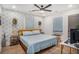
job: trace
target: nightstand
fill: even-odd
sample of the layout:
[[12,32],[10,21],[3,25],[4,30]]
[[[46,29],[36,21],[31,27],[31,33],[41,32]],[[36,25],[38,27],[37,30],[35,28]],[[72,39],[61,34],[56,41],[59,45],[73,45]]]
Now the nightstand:
[[57,42],[57,46],[61,41],[61,34],[57,33],[52,35],[56,36]]
[[15,35],[12,35],[10,38],[10,46],[19,44],[19,37]]

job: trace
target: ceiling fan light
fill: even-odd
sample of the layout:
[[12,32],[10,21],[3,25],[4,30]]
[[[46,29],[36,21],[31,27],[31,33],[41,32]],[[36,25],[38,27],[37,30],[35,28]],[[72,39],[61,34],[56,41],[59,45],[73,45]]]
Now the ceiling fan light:
[[17,7],[14,5],[11,7],[14,9]]
[[72,7],[72,4],[67,6],[70,8]]
[[42,11],[39,12],[44,13],[43,9]]

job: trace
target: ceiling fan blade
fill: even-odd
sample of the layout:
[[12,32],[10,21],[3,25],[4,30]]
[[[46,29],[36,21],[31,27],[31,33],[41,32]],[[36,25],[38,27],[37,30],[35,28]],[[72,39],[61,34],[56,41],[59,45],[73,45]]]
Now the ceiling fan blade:
[[40,9],[40,7],[36,4],[33,5]]
[[45,11],[52,12],[52,10],[43,10]]
[[50,4],[45,7],[44,8],[44,9],[49,7],[53,4]]
[[41,11],[39,10],[31,10],[34,11]]

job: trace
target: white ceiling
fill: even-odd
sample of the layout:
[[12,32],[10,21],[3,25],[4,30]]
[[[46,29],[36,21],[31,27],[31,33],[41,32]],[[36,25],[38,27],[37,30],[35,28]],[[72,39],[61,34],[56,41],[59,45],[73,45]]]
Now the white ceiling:
[[[3,4],[2,6],[3,8],[15,10],[23,12],[29,13],[31,13],[29,12],[34,13],[30,11],[33,10],[40,10],[32,4]],[[51,4],[53,5],[47,8],[48,9],[52,10],[52,12],[57,12],[67,10],[78,8],[79,8],[79,5],[75,4],[77,5],[72,5],[71,9],[70,7],[69,9],[68,4],[53,4],[55,5]],[[16,6],[16,8],[12,8],[12,6]],[[45,6],[46,6],[46,4],[42,4]],[[33,12],[36,13],[40,13],[38,12]],[[41,5],[39,4],[38,4],[39,6]],[[46,13],[46,12],[45,11],[45,13]]]

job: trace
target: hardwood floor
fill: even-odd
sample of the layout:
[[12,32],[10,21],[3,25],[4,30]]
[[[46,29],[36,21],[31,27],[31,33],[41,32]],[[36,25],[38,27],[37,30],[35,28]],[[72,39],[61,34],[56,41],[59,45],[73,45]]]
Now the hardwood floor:
[[25,53],[21,46],[18,44],[19,45],[12,46],[8,46],[3,48],[2,50],[2,54],[25,54]]
[[[2,49],[2,54],[25,54],[25,53],[21,46],[18,44],[19,45],[5,47]],[[61,54],[61,50],[60,45],[56,46],[55,46],[48,49],[46,49],[38,53],[39,54]],[[63,54],[68,54],[69,52],[69,48],[68,47],[64,47]],[[72,54],[76,54],[76,51],[72,49]]]

